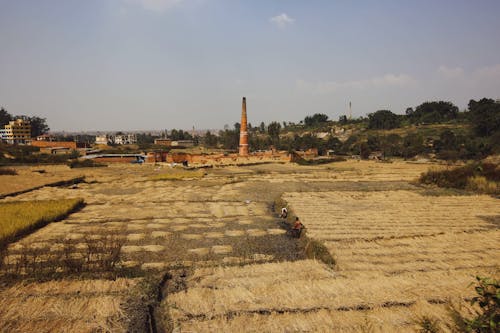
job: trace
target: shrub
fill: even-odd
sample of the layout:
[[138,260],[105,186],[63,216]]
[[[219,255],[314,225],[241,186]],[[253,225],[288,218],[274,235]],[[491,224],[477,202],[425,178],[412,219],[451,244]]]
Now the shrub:
[[476,276],[477,284],[475,288],[477,295],[471,299],[471,305],[478,305],[478,309],[474,313],[472,318],[467,318],[461,315],[457,309],[453,308],[450,309],[451,315],[454,321],[456,331],[474,332],[483,333],[498,332],[500,328],[500,284],[498,280]]
[[17,175],[17,171],[15,169],[9,168],[0,168],[0,175]]
[[105,167],[108,165],[101,163],[97,162],[91,159],[87,159],[83,160],[73,160],[67,163],[70,168],[75,168],[94,167]]
[[463,189],[466,189],[483,193],[494,194],[499,194],[500,169],[497,164],[481,162],[475,162],[467,165],[446,170],[434,170],[432,169],[420,176],[419,182],[423,184],[429,184],[436,185],[439,187]]
[[333,257],[324,244],[316,240],[312,239],[308,239],[307,243],[304,248],[307,258],[315,259],[321,261],[329,266],[334,267],[336,263],[335,259]]
[[498,183],[493,181],[489,181],[483,176],[472,176],[474,177],[469,177],[467,180],[467,184],[466,189],[477,192],[492,194],[498,193],[500,191]]
[[418,332],[423,333],[437,333],[441,331],[439,327],[439,322],[437,319],[427,316],[423,316],[417,320],[417,323],[420,327],[418,331]]

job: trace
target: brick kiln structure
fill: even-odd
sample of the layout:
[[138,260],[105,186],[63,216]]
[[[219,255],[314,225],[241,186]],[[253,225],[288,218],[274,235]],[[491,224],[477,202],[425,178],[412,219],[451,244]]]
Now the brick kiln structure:
[[247,119],[246,102],[246,98],[244,97],[243,96],[242,103],[241,123],[240,130],[239,152],[240,157],[241,156],[248,156],[249,154],[248,136],[247,125]]
[[247,121],[246,99],[244,96],[242,100],[241,123],[240,130],[239,153],[194,154],[185,152],[170,152],[168,153],[163,151],[149,152],[146,158],[146,163],[159,163],[163,162],[172,163],[181,163],[185,162],[196,165],[233,165],[248,164],[268,162],[292,162],[305,157],[313,157],[317,156],[317,151],[298,152],[292,153],[284,151],[269,150],[262,152],[249,152]]

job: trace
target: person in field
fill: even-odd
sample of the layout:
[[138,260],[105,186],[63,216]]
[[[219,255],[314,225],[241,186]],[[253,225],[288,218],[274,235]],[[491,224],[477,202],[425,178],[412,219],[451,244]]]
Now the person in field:
[[301,233],[304,228],[304,226],[299,219],[297,216],[294,224],[292,228],[292,236],[297,237],[295,238],[300,238]]
[[281,218],[286,219],[288,214],[287,208],[285,207],[284,206],[281,210],[281,214],[280,216]]

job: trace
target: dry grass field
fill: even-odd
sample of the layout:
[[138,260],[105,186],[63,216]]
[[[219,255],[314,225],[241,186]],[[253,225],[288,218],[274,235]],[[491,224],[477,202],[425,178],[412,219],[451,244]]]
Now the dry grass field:
[[49,166],[25,166],[11,167],[19,174],[15,175],[0,175],[0,196],[18,192],[26,191],[31,189],[40,187],[49,184],[65,181],[68,181],[83,176],[83,172],[80,170],[74,170],[64,165],[51,165]]
[[63,332],[126,332],[129,320],[123,310],[122,305],[130,295],[130,291],[137,284],[138,280],[126,279],[118,279],[114,281],[108,280],[88,280],[72,281],[68,280],[39,283],[27,283],[8,288],[0,292],[0,298],[2,302],[0,309],[0,332],[38,332],[42,333]]
[[[36,252],[37,263],[56,265],[70,248],[72,259],[85,258],[92,242],[114,237],[120,244],[120,259],[111,275],[123,284],[138,285],[137,281],[151,280],[162,295],[155,307],[155,325],[181,332],[226,331],[302,332],[333,331],[368,332],[413,331],[418,328],[415,321],[426,314],[446,318],[445,302],[451,297],[460,300],[473,294],[471,284],[476,274],[495,274],[498,270],[499,245],[497,199],[484,196],[425,196],[423,190],[409,183],[429,168],[428,164],[399,162],[389,163],[347,161],[319,166],[299,166],[292,164],[272,164],[207,169],[202,177],[181,177],[162,181],[152,180],[172,171],[167,166],[137,165],[111,165],[107,168],[81,169],[87,182],[67,187],[46,187],[0,200],[6,202],[83,198],[88,205],[61,222],[50,224],[10,245],[4,261],[7,271]],[[0,311],[0,322],[22,330],[20,322],[30,326],[56,327],[55,331],[70,331],[77,326],[81,332],[110,331],[114,332],[133,331],[141,326],[147,332],[147,316],[135,316],[127,306],[131,295],[123,289],[86,293],[70,285],[83,283],[87,286],[104,284],[102,272],[84,271],[43,283],[25,282],[37,277],[26,274],[18,281],[0,284],[1,298],[9,298],[9,311]],[[308,237],[323,241],[336,258],[337,266],[333,269],[315,260],[307,259],[301,243],[288,237],[273,208],[273,202],[280,197],[285,199],[306,225]],[[83,304],[88,304],[78,320],[73,311]],[[26,299],[30,309],[17,314],[15,308],[23,306]],[[139,301],[147,309],[144,296],[136,296]],[[39,299],[51,300],[48,308]]]

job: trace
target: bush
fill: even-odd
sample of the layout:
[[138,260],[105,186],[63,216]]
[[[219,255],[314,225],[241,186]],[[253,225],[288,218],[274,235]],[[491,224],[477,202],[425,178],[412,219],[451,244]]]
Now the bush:
[[417,324],[421,327],[420,328],[417,332],[424,333],[437,333],[441,331],[439,327],[439,321],[435,318],[434,318],[427,316],[423,316],[417,320]]
[[430,170],[419,177],[419,182],[423,184],[436,185],[440,187],[461,189],[465,189],[483,193],[494,194],[500,193],[499,185],[500,179],[500,169],[498,165],[492,163],[476,162],[464,166],[446,170]]
[[465,318],[455,307],[450,309],[451,315],[454,320],[455,328],[456,331],[487,333],[499,332],[500,326],[500,284],[498,280],[476,276],[477,284],[475,288],[477,295],[471,299],[471,305],[478,305],[479,307],[475,312],[473,318]]
[[336,263],[335,259],[333,257],[324,244],[316,240],[312,239],[307,239],[307,242],[304,248],[307,258],[319,260],[331,267],[334,267]]
[[94,167],[105,167],[108,165],[101,163],[97,162],[91,159],[87,159],[83,160],[73,160],[67,163],[70,168],[75,168]]
[[15,169],[9,168],[0,168],[0,175],[17,175],[17,171]]
[[466,189],[469,190],[477,192],[492,194],[498,193],[500,192],[498,183],[493,181],[489,181],[483,176],[472,176],[474,177],[469,177],[467,180],[467,184]]

